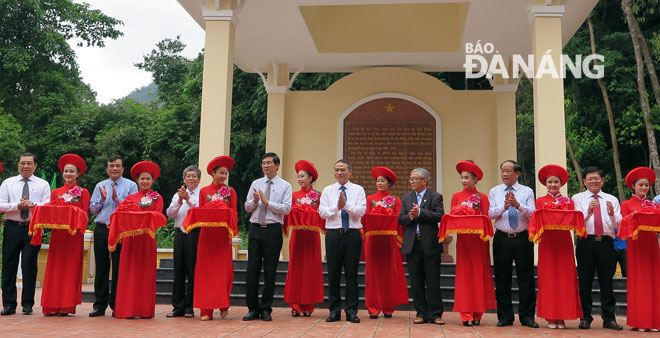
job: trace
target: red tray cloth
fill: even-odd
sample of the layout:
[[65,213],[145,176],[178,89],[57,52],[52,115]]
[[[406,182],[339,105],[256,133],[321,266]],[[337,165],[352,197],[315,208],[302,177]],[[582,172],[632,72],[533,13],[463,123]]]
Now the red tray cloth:
[[540,242],[542,234],[546,230],[572,230],[580,237],[587,237],[584,220],[584,215],[581,211],[575,210],[553,209],[538,209],[532,214],[528,229],[529,240],[536,243]]
[[88,215],[83,210],[60,199],[42,206],[37,206],[33,211],[32,217],[29,226],[29,233],[32,237],[31,242],[32,245],[38,245],[42,244],[42,229],[46,228],[55,229],[66,229],[71,235],[75,235],[79,231],[83,232],[87,229]]
[[493,235],[493,226],[489,217],[485,215],[459,215],[445,214],[441,220],[438,234],[439,242],[443,242],[450,234],[478,234],[483,241],[488,241]]
[[313,231],[321,233],[325,233],[326,232],[324,219],[320,217],[318,211],[314,210],[311,206],[307,205],[304,206],[296,205],[291,210],[289,214],[285,216],[283,227],[283,232],[285,236],[288,236],[290,230],[304,230]]
[[641,211],[639,212],[630,214],[623,218],[617,234],[622,240],[631,239],[636,240],[638,236],[638,231],[643,231],[660,232],[660,216],[659,211],[645,212]]
[[205,207],[211,204],[207,204],[203,207],[196,207],[189,210],[182,224],[187,233],[196,228],[205,227],[223,227],[227,229],[229,238],[231,238],[238,235],[238,225],[236,212],[233,209],[224,207],[220,208],[212,207]]
[[387,215],[370,213],[362,216],[361,221],[363,228],[361,230],[364,240],[371,236],[395,236],[398,245],[400,248],[402,241],[402,229],[398,223],[398,215]]
[[155,233],[158,228],[167,224],[167,219],[162,213],[154,211],[116,211],[111,215],[110,222],[110,228],[108,236],[108,247],[111,252],[115,250],[117,243],[119,243],[125,238],[131,236],[136,236],[146,234],[155,239]]

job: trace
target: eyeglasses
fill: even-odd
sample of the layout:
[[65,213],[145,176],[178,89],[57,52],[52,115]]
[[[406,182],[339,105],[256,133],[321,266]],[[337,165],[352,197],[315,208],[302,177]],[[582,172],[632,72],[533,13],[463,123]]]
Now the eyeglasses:
[[417,181],[424,180],[424,178],[410,178],[408,181],[411,183],[416,183]]

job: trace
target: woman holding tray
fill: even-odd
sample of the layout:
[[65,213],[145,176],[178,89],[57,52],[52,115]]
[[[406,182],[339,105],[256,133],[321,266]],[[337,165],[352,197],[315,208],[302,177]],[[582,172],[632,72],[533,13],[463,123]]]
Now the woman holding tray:
[[[220,309],[220,318],[225,318],[228,314],[228,309],[230,305],[230,296],[233,285],[233,266],[231,240],[230,236],[235,236],[239,234],[228,233],[229,228],[217,227],[202,227],[200,231],[195,272],[194,301],[194,307],[201,309],[200,320],[205,321],[213,319],[213,309]],[[237,195],[235,189],[224,184],[234,164],[232,156],[219,156],[210,161],[207,167],[207,173],[213,177],[212,183],[200,190],[199,208],[203,208],[206,204],[219,203],[225,208],[229,208],[236,213],[237,209]]]
[[[481,239],[479,234],[457,233],[456,257],[455,301],[453,311],[460,312],[460,316],[464,326],[479,325],[483,314],[486,310],[496,308],[493,278],[490,262],[489,242]],[[461,161],[456,164],[456,169],[459,174],[463,190],[454,194],[451,200],[452,214],[459,215],[488,215],[489,203],[488,196],[476,190],[476,183],[482,179],[483,175],[482,171],[473,161]]]
[[[43,314],[47,316],[65,316],[76,313],[76,306],[81,303],[82,295],[82,272],[84,256],[84,230],[71,234],[68,229],[52,229],[41,301]],[[51,192],[51,202],[59,198],[70,204],[83,210],[87,215],[90,199],[89,190],[79,187],[76,181],[78,177],[84,174],[86,169],[86,163],[80,156],[73,154],[66,154],[59,159],[58,166],[64,180],[64,185]]]
[[[157,246],[154,234],[142,233],[123,237],[115,310],[113,314],[116,318],[153,318],[155,313],[156,280]],[[153,182],[159,177],[160,169],[153,161],[142,161],[135,164],[131,169],[131,176],[138,183],[139,191],[126,197],[118,206],[114,213],[125,211],[153,211],[162,214],[164,207],[163,198],[155,191],[151,190]],[[111,217],[111,227],[122,226],[122,224],[114,224]],[[120,230],[120,239],[122,234]]]
[[[538,316],[547,320],[549,329],[565,329],[565,320],[582,319],[583,313],[579,295],[573,245],[573,238],[569,229],[557,229],[551,230],[545,229],[542,233],[538,251],[538,284],[537,307]],[[573,200],[561,195],[560,188],[568,181],[568,172],[562,166],[551,164],[543,167],[539,172],[538,177],[540,182],[549,190],[545,196],[536,199],[536,210],[546,209],[575,210]]]
[[[649,330],[656,331],[660,328],[660,291],[657,287],[660,283],[660,249],[658,243],[657,231],[637,231],[637,238],[628,238],[627,251],[628,268],[627,279],[627,324],[639,331],[645,331]],[[653,170],[647,167],[639,167],[630,171],[625,179],[626,185],[635,192],[631,198],[621,203],[622,217],[638,212],[655,212],[658,207],[655,203],[647,199],[649,188],[654,184],[656,176]],[[655,227],[660,229],[660,224],[648,224]]]
[[[364,248],[366,261],[365,272],[366,283],[365,292],[365,302],[371,319],[377,319],[381,311],[385,318],[391,318],[396,305],[409,303],[406,278],[401,258],[399,236],[398,230],[393,234],[372,234],[366,229]],[[377,192],[367,197],[366,214],[391,215],[397,219],[401,209],[401,202],[399,198],[391,195],[389,189],[396,181],[396,174],[387,167],[378,166],[373,168],[371,173],[377,188]]]
[[[291,313],[293,317],[303,316],[310,317],[314,310],[314,304],[323,302],[324,291],[323,286],[323,274],[321,248],[319,229],[308,225],[301,225],[291,224],[293,215],[289,214],[285,220],[286,232],[290,233],[289,252],[289,262],[284,294],[284,301],[291,305]],[[301,189],[292,194],[292,214],[299,210],[311,210],[318,211],[320,196],[320,192],[313,189],[312,185],[318,178],[318,173],[312,162],[301,160],[295,163],[298,183]]]

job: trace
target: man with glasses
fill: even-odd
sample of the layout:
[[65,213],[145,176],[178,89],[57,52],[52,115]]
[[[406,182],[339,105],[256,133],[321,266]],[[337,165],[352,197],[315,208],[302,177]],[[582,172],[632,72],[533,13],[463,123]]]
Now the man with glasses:
[[200,232],[200,228],[192,229],[188,234],[182,225],[187,214],[190,209],[199,206],[199,194],[200,190],[199,186],[201,175],[200,169],[195,166],[187,166],[183,172],[183,180],[185,185],[180,187],[172,199],[171,203],[166,212],[168,217],[175,219],[174,250],[174,279],[172,295],[172,300],[173,310],[165,316],[170,317],[179,317],[184,316],[188,318],[194,317],[193,305],[194,285],[194,276],[197,254],[197,249]]
[[496,230],[493,240],[493,249],[496,295],[498,321],[496,326],[501,327],[513,325],[514,317],[512,302],[512,265],[515,260],[520,302],[518,308],[519,318],[522,325],[532,328],[538,328],[535,318],[536,297],[534,275],[534,244],[529,241],[527,228],[532,214],[535,209],[535,200],[533,191],[529,188],[518,183],[521,167],[516,161],[508,160],[500,164],[502,184],[492,188],[489,193],[489,217],[495,219],[495,226]]
[[25,153],[18,157],[18,167],[19,175],[6,179],[0,187],[0,213],[5,213],[2,252],[2,294],[3,308],[1,315],[11,315],[15,313],[17,305],[17,293],[16,282],[19,259],[21,259],[22,279],[23,284],[21,302],[23,314],[29,315],[33,313],[34,298],[37,275],[37,261],[40,245],[36,246],[30,244],[30,237],[27,232],[34,207],[44,205],[50,201],[50,188],[48,182],[33,175],[37,167],[37,160],[35,154]]
[[[246,281],[246,302],[249,312],[243,317],[244,321],[256,320],[260,318],[265,321],[272,321],[272,303],[275,285],[276,270],[283,241],[282,234],[282,226],[285,216],[290,213],[292,202],[292,189],[291,184],[276,175],[280,166],[280,158],[274,153],[270,152],[263,155],[261,159],[261,165],[264,176],[252,182],[244,205],[245,211],[251,213],[248,237],[248,263]],[[264,272],[264,285],[262,297],[260,303],[258,295],[262,263]]]
[[439,325],[444,325],[443,314],[443,304],[440,286],[440,271],[442,246],[438,241],[438,224],[444,214],[442,194],[426,188],[431,175],[426,169],[416,168],[411,171],[409,182],[413,190],[402,197],[402,205],[399,217],[399,223],[405,227],[401,251],[407,255],[407,264],[410,280],[413,299],[413,305],[416,312],[415,324],[422,324],[427,322]]

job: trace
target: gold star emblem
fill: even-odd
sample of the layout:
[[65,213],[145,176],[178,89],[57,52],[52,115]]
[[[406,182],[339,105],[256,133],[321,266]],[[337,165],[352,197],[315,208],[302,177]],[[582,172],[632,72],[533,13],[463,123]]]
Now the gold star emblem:
[[385,107],[386,112],[390,113],[394,111],[393,110],[395,109],[395,106],[393,106],[390,104],[389,104],[386,106]]

